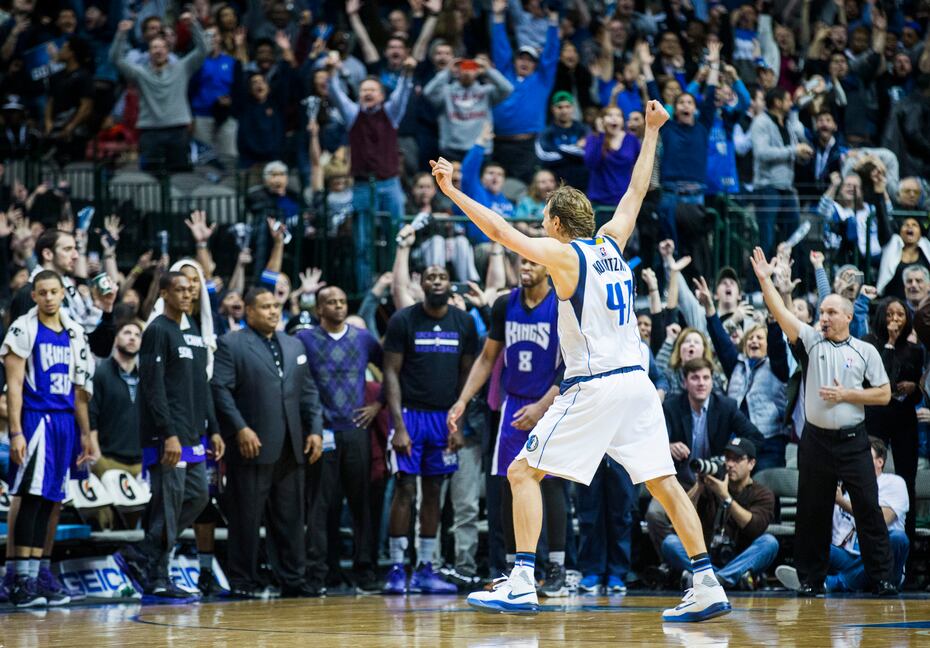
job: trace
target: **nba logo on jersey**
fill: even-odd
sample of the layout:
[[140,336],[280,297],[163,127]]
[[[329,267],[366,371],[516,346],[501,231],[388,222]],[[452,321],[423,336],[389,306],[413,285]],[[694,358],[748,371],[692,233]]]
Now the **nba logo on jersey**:
[[598,254],[602,259],[607,258],[608,254],[609,254],[606,242],[603,238],[597,238],[595,242],[597,246]]

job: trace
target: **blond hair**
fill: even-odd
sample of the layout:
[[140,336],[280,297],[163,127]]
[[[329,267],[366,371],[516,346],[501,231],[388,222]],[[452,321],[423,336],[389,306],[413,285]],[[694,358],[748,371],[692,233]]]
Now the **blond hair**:
[[593,208],[588,198],[580,191],[563,183],[550,194],[548,201],[549,218],[559,217],[561,229],[572,239],[581,238],[589,238],[593,236],[595,229],[595,220]]
[[675,341],[668,365],[671,369],[680,369],[682,362],[680,352],[681,347],[686,337],[693,333],[701,337],[704,346],[702,357],[713,365],[713,357],[712,348],[710,342],[705,334],[699,330],[691,327],[681,330]]
[[750,335],[755,332],[760,330],[764,333],[767,341],[768,329],[767,325],[759,323],[755,323],[745,330],[742,335],[739,345],[739,352],[745,355],[746,351],[746,344]]
[[346,161],[336,158],[334,155],[331,160],[324,168],[324,180],[328,181],[335,178],[348,176],[350,171],[349,165]]

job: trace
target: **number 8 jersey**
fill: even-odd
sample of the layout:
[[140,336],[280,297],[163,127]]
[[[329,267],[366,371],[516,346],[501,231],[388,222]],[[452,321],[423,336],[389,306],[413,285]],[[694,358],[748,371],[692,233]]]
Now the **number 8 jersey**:
[[558,328],[562,355],[565,366],[565,380],[595,376],[627,367],[646,366],[634,310],[635,278],[630,267],[626,264],[615,241],[607,236],[593,239],[578,239],[570,243],[579,256],[579,276],[575,294],[568,300],[559,300]]
[[557,333],[558,301],[554,290],[550,290],[544,299],[531,310],[523,303],[523,289],[515,289],[507,296],[501,296],[500,300],[507,300],[504,327],[504,366],[502,385],[507,394],[535,401],[542,397],[553,384],[559,363],[559,342]]

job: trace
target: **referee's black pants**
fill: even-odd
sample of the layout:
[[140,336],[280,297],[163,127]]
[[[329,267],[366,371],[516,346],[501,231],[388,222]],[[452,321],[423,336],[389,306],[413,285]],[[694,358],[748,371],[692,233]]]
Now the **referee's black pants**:
[[[329,565],[337,565],[339,561],[339,545],[331,546],[331,540],[339,538],[338,529],[343,494],[347,500],[352,517],[354,546],[353,567],[358,577],[371,569],[371,545],[372,531],[370,527],[371,443],[368,428],[335,431],[335,449],[325,451],[320,459],[308,470],[307,535],[307,578],[312,581],[324,582],[329,572]],[[337,515],[332,515],[335,506]]]
[[817,586],[823,583],[828,569],[836,488],[840,479],[850,496],[864,567],[873,584],[882,580],[891,581],[893,565],[887,529],[878,499],[878,488],[865,424],[838,430],[828,430],[806,423],[799,446],[798,459],[799,478],[795,541],[796,545],[796,564],[801,582]]

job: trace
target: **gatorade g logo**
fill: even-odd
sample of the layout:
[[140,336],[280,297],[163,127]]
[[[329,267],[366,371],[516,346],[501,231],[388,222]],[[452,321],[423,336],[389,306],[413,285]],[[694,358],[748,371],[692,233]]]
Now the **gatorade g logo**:
[[84,479],[79,482],[81,491],[84,496],[88,501],[92,502],[97,501],[98,497],[87,479]]
[[538,438],[535,434],[531,434],[528,438],[527,442],[525,447],[528,452],[533,452],[538,446]]
[[119,487],[121,491],[124,496],[131,500],[136,500],[136,495],[132,487],[129,482],[129,477],[124,474],[120,476],[119,483]]

